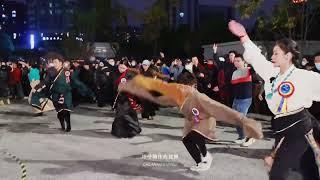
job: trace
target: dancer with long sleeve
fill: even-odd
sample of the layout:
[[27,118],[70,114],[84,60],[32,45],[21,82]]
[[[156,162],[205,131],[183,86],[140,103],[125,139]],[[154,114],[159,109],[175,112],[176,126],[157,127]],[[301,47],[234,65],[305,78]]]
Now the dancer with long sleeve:
[[[197,91],[195,87],[197,83],[196,79],[193,74],[185,71],[178,79],[178,83],[167,83],[160,80],[145,77],[138,75],[132,80],[119,86],[119,91],[129,92],[129,93],[139,97],[144,98],[156,103],[167,106],[177,106],[184,115],[185,117],[185,121],[182,140],[189,153],[195,161],[196,165],[192,166],[190,170],[197,171],[204,171],[210,168],[212,160],[212,156],[207,150],[205,143],[206,139],[211,140],[215,140],[215,133],[216,121],[220,121],[231,124],[243,127],[244,131],[248,137],[253,137],[258,139],[262,138],[261,124],[251,119],[247,118],[240,113],[222,104],[211,99],[207,96]],[[154,96],[149,91],[155,91],[161,94],[161,96]]]
[[261,50],[251,41],[243,25],[235,21],[229,21],[229,30],[239,38],[245,50],[243,55],[245,60],[252,65],[255,71],[264,79],[265,83],[264,87],[266,95],[266,100],[270,109],[275,116],[272,123],[275,137],[275,147],[272,155],[265,158],[266,163],[270,166],[270,180],[319,180],[319,173],[317,165],[319,162],[320,151],[314,137],[319,140],[319,129],[316,121],[306,109],[310,107],[313,101],[320,101],[320,75],[317,73],[297,68],[299,63],[299,52],[297,48],[297,43],[290,39],[282,39],[277,41],[273,49],[273,53],[271,63],[261,54]]

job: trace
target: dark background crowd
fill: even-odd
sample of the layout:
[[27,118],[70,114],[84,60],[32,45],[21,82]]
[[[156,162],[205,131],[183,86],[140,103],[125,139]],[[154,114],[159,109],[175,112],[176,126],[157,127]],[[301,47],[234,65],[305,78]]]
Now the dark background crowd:
[[[235,51],[230,51],[227,55],[219,56],[216,52],[212,58],[201,61],[196,57],[192,57],[189,59],[183,59],[177,58],[169,59],[162,53],[157,57],[148,60],[128,58],[126,57],[118,58],[87,60],[67,60],[70,64],[75,77],[85,84],[95,95],[94,99],[81,96],[75,89],[73,92],[73,103],[75,106],[81,103],[96,103],[100,107],[108,105],[112,107],[117,93],[114,84],[114,77],[118,70],[117,66],[119,62],[125,60],[129,62],[128,67],[132,70],[136,71],[145,76],[162,79],[168,82],[176,82],[179,75],[184,71],[188,71],[194,74],[198,81],[197,89],[211,98],[232,108],[234,93],[233,86],[231,83],[232,75],[236,68],[234,64],[235,57],[240,55]],[[33,60],[26,62],[17,60],[11,61],[1,61],[0,76],[0,104],[9,104],[11,100],[19,101],[28,96],[31,90],[30,84],[32,80],[31,73],[34,69],[38,69],[40,80],[45,77],[47,69],[52,66],[52,62],[48,61],[40,60]],[[264,100],[263,81],[254,71],[252,74],[252,103],[249,112],[261,114],[271,115]],[[300,68],[320,73],[320,52],[312,56],[307,56],[302,59]],[[155,115],[156,105],[141,100],[142,107],[145,109],[142,113],[142,117],[150,119]],[[311,107],[312,114],[317,114],[317,108]],[[313,106],[318,107],[317,103]]]

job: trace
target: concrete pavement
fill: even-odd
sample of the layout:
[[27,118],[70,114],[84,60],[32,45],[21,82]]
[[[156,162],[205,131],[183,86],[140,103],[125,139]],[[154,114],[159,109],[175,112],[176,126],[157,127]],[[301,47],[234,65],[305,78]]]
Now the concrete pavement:
[[21,176],[21,170],[18,164],[8,156],[1,152],[9,152],[22,160],[27,167],[27,179],[42,180],[51,179],[75,180],[134,179],[138,180],[143,179],[152,180],[160,179],[187,180],[191,179],[242,180],[267,180],[268,178],[262,159],[269,151],[273,143],[268,129],[270,125],[268,121],[262,120],[266,133],[266,138],[257,142],[248,148],[244,148],[230,142],[237,138],[235,127],[218,126],[218,136],[221,140],[214,144],[207,144],[208,149],[213,155],[213,163],[209,171],[199,173],[190,171],[189,167],[194,163],[181,141],[181,132],[183,125],[183,120],[176,109],[161,109],[153,121],[140,121],[142,126],[142,134],[131,139],[117,139],[110,134],[114,114],[106,108],[97,108],[91,105],[77,107],[71,115],[72,133],[64,133],[59,131],[59,123],[54,112],[49,112],[40,117],[33,117],[31,107],[24,103],[5,106],[0,106],[0,179],[10,180],[17,179]]

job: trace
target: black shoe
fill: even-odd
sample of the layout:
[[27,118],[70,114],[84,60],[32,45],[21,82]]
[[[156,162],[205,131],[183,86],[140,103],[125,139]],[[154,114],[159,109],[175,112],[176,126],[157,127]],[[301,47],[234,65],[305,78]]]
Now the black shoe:
[[61,130],[64,131],[65,131],[65,123],[63,119],[59,119],[61,127]]
[[66,126],[66,132],[70,132],[71,130],[71,126],[70,119],[66,119],[65,122],[66,120],[66,124],[67,128]]

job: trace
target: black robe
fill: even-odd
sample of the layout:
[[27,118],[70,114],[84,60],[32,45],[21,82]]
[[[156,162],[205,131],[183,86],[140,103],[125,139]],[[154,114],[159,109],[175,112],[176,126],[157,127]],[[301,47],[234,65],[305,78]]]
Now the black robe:
[[[120,93],[116,99],[115,106],[115,112],[116,112],[114,121],[112,125],[112,129],[111,134],[117,137],[122,138],[131,138],[135,136],[141,132],[141,130],[136,111],[134,107],[135,106],[137,105],[132,96],[126,93]],[[125,79],[127,80],[132,79],[133,75],[133,74],[127,72],[124,74],[117,73],[117,74],[114,79],[116,80],[114,82],[116,89],[121,79]]]

